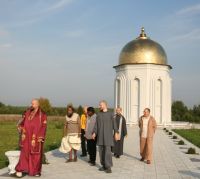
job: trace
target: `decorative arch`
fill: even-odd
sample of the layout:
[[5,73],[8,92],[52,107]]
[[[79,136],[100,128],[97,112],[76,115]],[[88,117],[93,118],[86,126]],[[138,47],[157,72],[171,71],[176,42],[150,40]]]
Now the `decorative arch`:
[[140,92],[141,94],[140,90],[141,86],[140,88],[141,84],[139,83],[141,83],[139,78],[138,77],[134,77],[136,78],[132,81],[132,87],[131,91],[132,95],[131,97],[132,105],[131,105],[132,107],[131,112],[132,110],[132,114],[131,114],[133,122],[137,122],[138,118],[139,120],[140,110]]
[[117,76],[115,82],[115,107],[119,107],[118,106],[122,107],[123,105],[122,95],[124,92],[123,85],[124,87],[125,80],[125,76],[122,74],[121,74]]

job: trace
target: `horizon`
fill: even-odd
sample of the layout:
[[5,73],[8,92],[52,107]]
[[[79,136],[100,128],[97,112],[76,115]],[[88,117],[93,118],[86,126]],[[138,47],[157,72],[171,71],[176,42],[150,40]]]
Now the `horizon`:
[[[79,105],[75,105],[72,103],[70,102],[65,104],[67,105],[63,106],[56,106],[52,105],[51,101],[49,101],[51,105],[51,107],[56,108],[66,108],[68,104],[71,104],[76,108],[80,107],[78,106],[84,107],[84,105],[78,104]],[[1,100],[0,103],[2,103],[7,106],[16,107],[30,107],[31,104],[23,105],[15,105],[3,103]],[[196,106],[200,105],[200,102],[199,104],[195,104],[192,106],[191,107],[186,105],[184,102],[185,101],[178,100],[174,101],[172,101],[172,105],[173,103],[174,102],[180,101],[183,102],[185,106],[189,109],[193,109],[194,106]],[[108,103],[108,109],[114,109],[114,106],[110,106]],[[98,105],[96,106],[92,106],[90,107],[99,108]]]

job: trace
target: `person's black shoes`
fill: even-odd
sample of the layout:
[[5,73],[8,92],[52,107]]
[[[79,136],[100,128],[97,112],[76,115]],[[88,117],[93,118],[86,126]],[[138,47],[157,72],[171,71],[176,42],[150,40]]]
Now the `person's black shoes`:
[[120,156],[118,155],[114,156],[117,158],[120,158]]
[[94,162],[90,162],[90,166],[95,166],[97,164]]
[[98,169],[100,170],[98,171],[105,171],[107,173],[112,173],[112,172],[111,168],[108,168],[102,167]]
[[99,171],[105,171],[107,169],[105,167],[101,167],[100,169],[99,167]]
[[140,160],[140,161],[144,161],[144,160],[143,156]]
[[104,171],[107,173],[112,173],[112,172],[111,168],[108,168]]
[[120,156],[116,154],[114,154],[115,159],[116,158],[120,158]]

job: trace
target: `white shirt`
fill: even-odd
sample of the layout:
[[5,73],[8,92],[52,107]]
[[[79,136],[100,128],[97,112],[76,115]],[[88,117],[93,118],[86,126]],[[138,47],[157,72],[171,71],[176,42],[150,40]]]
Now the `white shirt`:
[[142,136],[142,138],[147,138],[148,126],[148,124],[150,116],[148,117],[142,117],[143,123]]

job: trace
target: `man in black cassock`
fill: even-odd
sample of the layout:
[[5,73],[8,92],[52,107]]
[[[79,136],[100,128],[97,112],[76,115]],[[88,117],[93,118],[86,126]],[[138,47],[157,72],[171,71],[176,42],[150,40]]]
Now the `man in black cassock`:
[[126,121],[124,117],[121,113],[122,113],[122,110],[119,106],[116,110],[116,116],[115,114],[114,119],[116,123],[118,131],[118,136],[114,141],[114,147],[113,149],[114,155],[116,158],[120,158],[121,155],[123,155],[123,149],[124,137],[127,136],[127,132]]
[[107,105],[106,101],[101,101],[99,104],[100,111],[97,115],[96,119],[96,123],[93,132],[93,138],[94,140],[96,136],[97,138],[97,145],[99,146],[99,150],[100,162],[102,166],[102,167],[98,169],[101,171],[105,171],[106,173],[110,173],[112,172],[111,168],[113,164],[112,162],[112,158],[111,147],[115,145],[114,144],[113,138],[115,134],[116,136],[118,132],[116,124],[113,117],[113,112],[108,111]]

